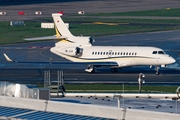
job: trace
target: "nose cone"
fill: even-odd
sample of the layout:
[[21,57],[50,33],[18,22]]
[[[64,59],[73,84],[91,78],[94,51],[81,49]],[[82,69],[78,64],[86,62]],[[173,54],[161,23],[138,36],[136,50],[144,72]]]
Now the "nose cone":
[[169,64],[175,63],[177,61],[175,59],[171,57],[169,60]]

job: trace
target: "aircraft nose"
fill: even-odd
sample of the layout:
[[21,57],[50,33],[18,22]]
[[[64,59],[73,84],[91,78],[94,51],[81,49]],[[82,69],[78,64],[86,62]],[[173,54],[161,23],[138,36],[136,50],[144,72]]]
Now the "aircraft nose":
[[171,57],[170,64],[171,62],[171,64],[176,62],[176,60],[175,59]]

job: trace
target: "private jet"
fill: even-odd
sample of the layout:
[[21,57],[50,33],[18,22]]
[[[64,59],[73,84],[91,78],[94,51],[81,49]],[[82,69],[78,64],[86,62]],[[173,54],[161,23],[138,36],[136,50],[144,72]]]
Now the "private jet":
[[[156,47],[138,46],[93,46],[92,44],[94,41],[93,37],[89,36],[74,36],[69,30],[61,18],[62,14],[54,13],[53,12],[52,17],[53,17],[56,34],[56,35],[52,36],[48,36],[35,38],[28,38],[24,40],[40,40],[51,39],[55,39],[57,40],[54,47],[51,48],[50,51],[55,54],[73,62],[79,64],[84,64],[88,65],[88,68],[84,70],[87,72],[93,73],[98,67],[102,67],[105,66],[110,68],[112,73],[113,72],[118,72],[119,67],[120,68],[136,66],[155,66],[156,75],[157,74],[159,74],[159,68],[162,67],[167,67],[165,66],[175,62],[175,59],[170,56],[167,54],[161,49]],[[5,54],[4,55],[7,61],[12,62],[17,62],[19,61],[14,61],[11,59]],[[52,61],[51,64],[53,63]]]

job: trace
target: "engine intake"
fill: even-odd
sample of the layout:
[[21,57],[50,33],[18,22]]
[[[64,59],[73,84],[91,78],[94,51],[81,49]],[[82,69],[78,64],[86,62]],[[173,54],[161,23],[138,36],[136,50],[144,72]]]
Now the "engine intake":
[[76,47],[76,55],[78,56],[82,56],[83,52],[83,49],[82,48]]
[[91,35],[91,37],[89,37],[89,43],[91,44],[96,41],[94,39]]
[[70,47],[62,49],[61,48],[61,53],[71,56],[81,57],[83,53],[83,48],[77,47]]

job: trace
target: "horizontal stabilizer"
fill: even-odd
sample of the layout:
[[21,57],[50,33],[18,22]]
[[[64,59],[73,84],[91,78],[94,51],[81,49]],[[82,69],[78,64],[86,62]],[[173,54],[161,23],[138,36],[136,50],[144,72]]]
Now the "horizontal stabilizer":
[[25,38],[24,40],[30,41],[37,40],[58,40],[67,39],[67,37],[61,36],[44,36],[46,37],[42,37],[30,38]]

